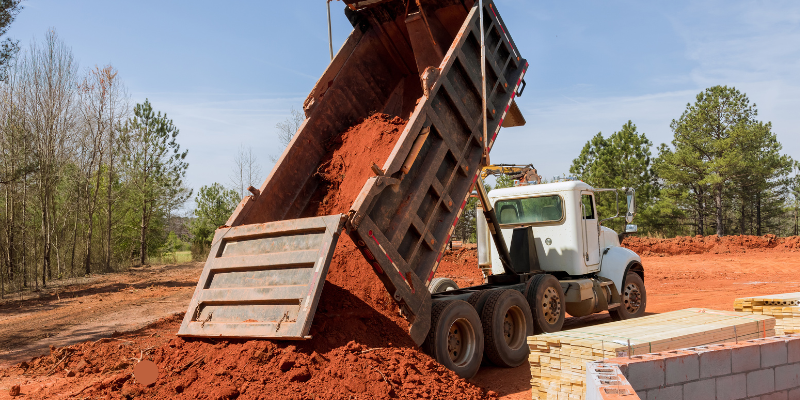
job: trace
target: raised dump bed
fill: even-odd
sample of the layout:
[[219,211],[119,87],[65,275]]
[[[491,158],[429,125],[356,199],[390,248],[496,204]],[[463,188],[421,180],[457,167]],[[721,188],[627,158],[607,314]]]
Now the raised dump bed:
[[[528,64],[518,52],[492,1],[483,2],[486,51],[487,124],[488,140],[483,139],[479,8],[470,1],[429,1],[407,8],[402,1],[383,1],[347,14],[356,27],[305,101],[306,119],[261,187],[242,201],[226,224],[216,231],[212,248],[180,331],[180,336],[302,338],[307,335],[339,234],[346,229],[411,324],[411,337],[420,345],[430,326],[431,299],[427,288],[480,169],[485,146],[489,151],[501,127],[525,123],[514,102]],[[376,112],[408,121],[384,163],[375,165],[348,210],[336,215],[319,215],[321,197],[333,189],[320,171],[330,159],[331,145],[341,134]]]

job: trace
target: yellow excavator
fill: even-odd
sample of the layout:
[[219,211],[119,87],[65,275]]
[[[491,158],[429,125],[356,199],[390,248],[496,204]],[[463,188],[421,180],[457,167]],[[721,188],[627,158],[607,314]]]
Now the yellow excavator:
[[508,176],[515,181],[517,186],[532,184],[542,184],[542,177],[536,173],[537,171],[532,164],[525,165],[503,164],[485,165],[481,171],[481,179],[484,180],[490,175],[499,176],[504,175]]

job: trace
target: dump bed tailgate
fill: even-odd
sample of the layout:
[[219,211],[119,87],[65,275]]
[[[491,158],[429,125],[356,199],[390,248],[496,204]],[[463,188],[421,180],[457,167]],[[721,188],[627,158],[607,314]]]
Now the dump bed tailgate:
[[308,334],[330,261],[345,219],[344,214],[217,229],[212,248],[189,308],[178,333],[179,336],[206,336],[284,338],[303,338]]

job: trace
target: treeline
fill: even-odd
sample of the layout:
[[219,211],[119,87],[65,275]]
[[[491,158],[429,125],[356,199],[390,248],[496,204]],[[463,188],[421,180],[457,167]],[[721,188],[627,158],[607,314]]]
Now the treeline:
[[[797,235],[800,204],[800,163],[781,153],[782,147],[772,129],[771,123],[757,120],[757,108],[746,95],[733,87],[714,86],[698,94],[694,103],[688,104],[680,117],[672,121],[670,126],[674,135],[671,145],[661,144],[654,159],[651,153],[652,142],[630,121],[607,138],[600,133],[587,142],[580,154],[573,162],[570,172],[595,187],[632,187],[636,189],[638,204],[637,208],[639,229],[643,234],[670,237],[685,235],[774,234],[780,236]],[[601,194],[598,198],[600,216],[609,216],[615,213],[614,198]]]
[[0,295],[25,288],[35,290],[54,279],[111,271],[127,265],[142,264],[167,243],[170,222],[192,193],[182,182],[187,168],[186,153],[177,142],[178,130],[165,114],[153,110],[148,100],[131,108],[129,97],[116,69],[110,66],[81,70],[70,49],[51,30],[41,43],[35,42],[8,62],[6,79],[0,85],[0,195],[2,202],[0,214],[5,226],[0,232]]
[[[697,95],[694,103],[688,104],[682,115],[669,124],[675,136],[670,145],[662,144],[656,148],[657,154],[653,155],[653,144],[630,120],[617,131],[606,137],[601,132],[588,140],[570,167],[570,175],[597,188],[636,188],[637,214],[634,223],[638,224],[640,234],[667,237],[683,235],[773,234],[780,236],[798,235],[798,223],[800,211],[800,163],[784,154],[770,123],[757,120],[757,108],[745,94],[732,87],[714,86]],[[456,229],[456,238],[475,242],[475,199],[471,199]],[[596,196],[600,218],[614,216],[617,210],[614,192],[603,192]],[[494,188],[510,187],[515,184],[508,176],[500,176]],[[608,220],[605,225],[622,232],[623,219]],[[620,214],[626,213],[624,197],[620,201]],[[536,160],[516,160],[527,164]]]

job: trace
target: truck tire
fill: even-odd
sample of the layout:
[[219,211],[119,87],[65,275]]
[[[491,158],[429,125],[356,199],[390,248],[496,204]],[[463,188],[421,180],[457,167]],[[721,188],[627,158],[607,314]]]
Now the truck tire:
[[493,290],[482,290],[471,294],[467,301],[471,305],[475,308],[476,312],[480,315],[488,297],[492,294]]
[[547,274],[540,274],[533,277],[527,288],[526,296],[533,315],[534,329],[535,334],[558,332],[562,329],[564,323],[566,306],[564,293],[558,280],[553,275]]
[[629,271],[626,276],[620,293],[621,301],[620,306],[614,309],[609,311],[611,318],[616,321],[640,317],[645,314],[647,299],[645,286],[641,277],[634,272]]
[[436,360],[447,368],[453,371],[459,376],[465,379],[473,377],[479,370],[483,355],[484,345],[483,333],[479,316],[473,307],[463,300],[449,300],[435,303],[431,311],[431,328],[423,345],[423,349]]
[[438,277],[431,280],[428,289],[431,294],[454,290],[458,289],[458,286],[452,279],[443,277]]
[[489,296],[482,311],[481,316],[484,338],[484,352],[489,361],[500,367],[516,367],[525,362],[530,352],[526,340],[528,336],[533,334],[533,317],[526,298],[517,290],[493,290]]

